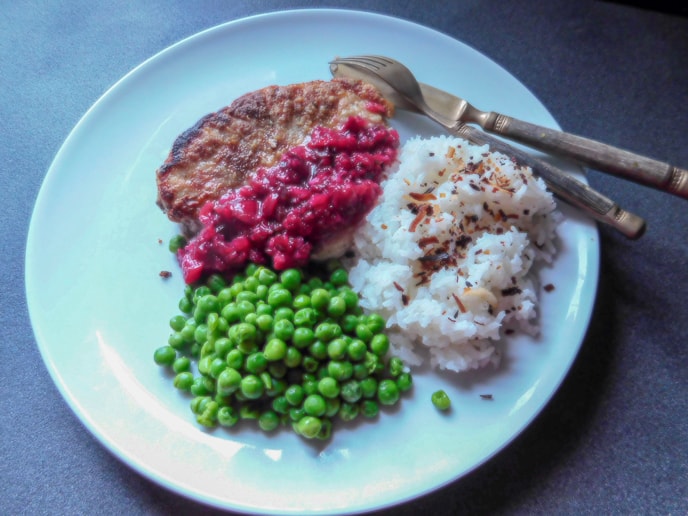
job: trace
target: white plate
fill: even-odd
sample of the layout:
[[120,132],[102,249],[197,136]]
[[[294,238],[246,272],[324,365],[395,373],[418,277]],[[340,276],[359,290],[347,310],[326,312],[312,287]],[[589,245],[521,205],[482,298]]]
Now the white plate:
[[[558,126],[538,100],[511,75],[483,55],[442,34],[411,23],[379,15],[337,10],[305,10],[270,14],[243,19],[202,32],[171,47],[139,66],[110,89],[83,117],[57,154],[38,196],[29,231],[26,260],[26,284],[29,309],[40,351],[59,390],[86,427],[113,453],[137,471],[172,490],[211,505],[245,512],[286,514],[354,512],[390,506],[427,493],[466,474],[498,452],[531,422],[558,388],[582,342],[594,301],[599,263],[598,236],[594,224],[571,213],[561,229],[561,250],[554,266],[542,271],[543,283],[553,282],[557,289],[542,295],[542,338],[511,338],[502,369],[459,376],[416,371],[414,393],[395,413],[384,413],[378,422],[340,430],[326,446],[313,445],[286,431],[270,437],[258,432],[201,431],[192,419],[186,398],[178,395],[152,360],[153,349],[166,343],[169,321],[184,287],[176,263],[164,244],[177,230],[156,207],[154,172],[165,157],[175,137],[202,116],[225,105],[243,93],[263,86],[329,78],[328,61],[335,56],[371,53],[394,56],[409,66],[422,81],[462,94],[478,106],[498,110],[543,125]],[[395,123],[403,139],[413,134],[439,134],[435,127],[414,116],[401,113]],[[439,414],[430,403],[430,394],[441,387],[451,395],[455,409],[448,415]],[[168,281],[158,277],[162,269],[175,271]],[[492,393],[493,401],[481,400],[480,393]]]

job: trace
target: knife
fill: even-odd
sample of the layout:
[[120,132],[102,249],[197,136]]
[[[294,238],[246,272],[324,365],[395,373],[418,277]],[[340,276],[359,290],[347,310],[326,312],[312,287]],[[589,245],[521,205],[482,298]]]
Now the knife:
[[[621,208],[613,201],[562,170],[470,125],[459,123],[450,125],[436,119],[438,123],[454,134],[478,145],[489,145],[492,150],[500,152],[515,159],[519,164],[530,167],[534,173],[542,178],[553,193],[568,203],[578,208],[596,220],[615,228],[630,239],[641,238],[646,228],[645,221],[636,215]],[[375,85],[383,96],[399,109],[420,113],[418,109],[386,83],[373,74],[344,64],[330,64],[330,71],[334,77],[346,77],[364,80]],[[458,98],[425,84],[421,84],[421,90],[428,105],[435,111],[442,113],[455,109]]]

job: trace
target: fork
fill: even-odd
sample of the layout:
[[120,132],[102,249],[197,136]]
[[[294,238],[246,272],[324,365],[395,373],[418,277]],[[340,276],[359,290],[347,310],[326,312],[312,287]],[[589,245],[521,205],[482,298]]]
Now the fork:
[[445,125],[459,125],[463,123],[476,123],[486,131],[503,136],[535,148],[570,158],[581,164],[648,186],[688,199],[688,170],[686,170],[590,139],[525,122],[499,113],[480,111],[464,100],[453,96],[456,105],[451,118],[436,112],[426,102],[420,85],[410,70],[401,63],[388,57],[371,55],[337,59],[333,63],[345,63],[351,66],[362,68],[374,73],[422,111],[432,117],[444,120]]
[[[636,215],[621,208],[614,202],[562,170],[467,124],[453,121],[439,113],[426,102],[420,85],[410,71],[398,62],[378,56],[361,56],[348,58],[337,58],[330,63],[333,75],[364,78],[377,85],[385,96],[400,108],[405,109],[413,108],[423,113],[450,131],[478,145],[488,144],[492,149],[512,157],[522,165],[528,166],[547,183],[548,187],[559,197],[568,203],[580,209],[596,220],[613,227],[629,238],[637,239],[645,232],[645,221]],[[405,78],[403,82],[396,83],[396,76]]]

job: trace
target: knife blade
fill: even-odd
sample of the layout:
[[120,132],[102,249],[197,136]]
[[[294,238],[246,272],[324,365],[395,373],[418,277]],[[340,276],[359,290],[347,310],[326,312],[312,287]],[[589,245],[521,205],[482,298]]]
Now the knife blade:
[[[530,167],[534,173],[542,178],[553,193],[568,203],[576,207],[596,220],[614,228],[630,239],[640,238],[645,233],[646,223],[642,218],[621,208],[613,201],[557,167],[476,128],[463,123],[449,123],[445,120],[431,117],[429,113],[424,113],[450,132],[477,145],[488,145],[494,151],[500,152],[515,159],[519,164]],[[394,104],[396,108],[417,113],[422,113],[416,106],[397,93],[391,86],[374,74],[343,64],[330,64],[330,71],[334,77],[347,77],[363,80],[374,84],[385,98]],[[438,113],[450,113],[461,109],[460,99],[434,87],[421,83],[421,90],[429,107]]]

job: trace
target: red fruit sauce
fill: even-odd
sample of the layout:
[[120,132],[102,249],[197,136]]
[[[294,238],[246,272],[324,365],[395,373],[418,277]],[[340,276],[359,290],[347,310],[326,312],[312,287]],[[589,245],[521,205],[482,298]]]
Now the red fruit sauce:
[[375,205],[381,192],[380,183],[387,167],[395,161],[399,144],[399,134],[393,129],[378,125],[369,125],[363,118],[351,117],[341,129],[315,128],[307,144],[295,147],[283,155],[281,161],[273,167],[259,169],[243,186],[229,191],[216,201],[207,203],[202,209],[199,218],[204,227],[178,254],[186,283],[194,283],[211,273],[231,274],[245,267],[248,263],[269,264],[277,270],[303,266],[307,263],[314,246],[359,223]]

